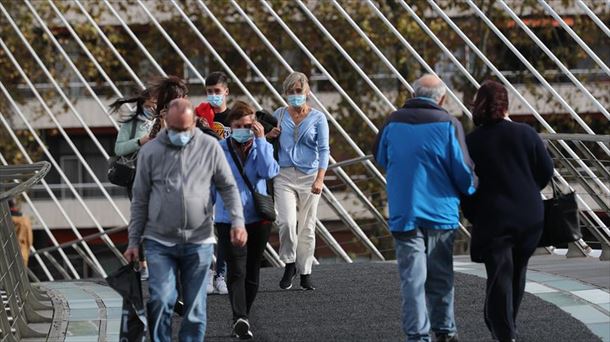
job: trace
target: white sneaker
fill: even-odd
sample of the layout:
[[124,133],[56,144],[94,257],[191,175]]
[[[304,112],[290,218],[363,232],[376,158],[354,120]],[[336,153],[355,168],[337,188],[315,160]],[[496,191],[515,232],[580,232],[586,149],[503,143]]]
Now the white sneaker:
[[212,294],[215,292],[214,281],[214,271],[210,270],[209,271],[209,281],[207,285],[207,294]]
[[224,276],[220,275],[220,276],[214,278],[214,283],[215,293],[216,293],[224,295],[224,294],[228,294],[228,289],[225,280]]

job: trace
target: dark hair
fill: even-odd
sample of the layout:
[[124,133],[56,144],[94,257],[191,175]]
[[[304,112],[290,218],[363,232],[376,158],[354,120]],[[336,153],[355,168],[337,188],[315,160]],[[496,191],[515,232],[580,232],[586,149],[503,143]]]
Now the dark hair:
[[110,104],[110,114],[117,112],[123,104],[130,103],[136,103],[136,111],[125,120],[121,122],[129,121],[139,114],[143,114],[143,106],[145,102],[155,96],[154,89],[149,87],[141,91],[136,96],[127,98],[121,98],[116,100]]
[[160,114],[163,109],[167,109],[167,107],[171,101],[177,98],[185,97],[188,93],[188,89],[185,81],[180,78],[176,76],[169,76],[164,78],[159,79],[153,82],[152,86],[155,90],[157,100],[156,105],[156,116],[160,116]]
[[221,84],[227,86],[228,86],[229,80],[227,76],[224,72],[218,71],[209,74],[207,78],[205,80],[205,86],[212,86],[217,84]]
[[255,112],[254,108],[243,101],[237,100],[233,105],[227,116],[227,121],[230,125],[234,121],[246,116],[253,115],[253,119],[256,120]]
[[478,90],[475,96],[472,112],[474,122],[476,126],[497,122],[504,119],[505,115],[508,110],[508,93],[505,87],[501,83],[491,80],[486,80]]
[[155,91],[157,102],[156,100],[155,121],[149,135],[152,138],[156,137],[163,125],[163,120],[161,117],[161,111],[165,110],[171,101],[177,98],[181,98],[186,96],[188,92],[188,89],[184,80],[176,76],[170,76],[161,78],[153,82],[152,87]]

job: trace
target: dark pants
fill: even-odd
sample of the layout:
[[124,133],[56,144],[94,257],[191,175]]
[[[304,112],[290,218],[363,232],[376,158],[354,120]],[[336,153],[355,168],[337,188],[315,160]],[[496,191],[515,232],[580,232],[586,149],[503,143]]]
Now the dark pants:
[[494,337],[501,340],[516,339],[516,319],[525,288],[527,265],[536,248],[542,232],[542,226],[537,226],[522,230],[506,230],[504,235],[494,237],[493,247],[483,257],[487,273],[487,286],[484,313],[486,325]]
[[271,222],[260,222],[252,224],[247,224],[246,228],[248,235],[247,244],[243,247],[236,247],[231,244],[230,237],[230,232],[231,226],[228,224],[216,224],[219,237],[219,245],[224,246],[226,254],[227,270],[227,283],[234,321],[240,318],[247,318],[258,291],[260,268],[264,250],[268,240],[271,228]]

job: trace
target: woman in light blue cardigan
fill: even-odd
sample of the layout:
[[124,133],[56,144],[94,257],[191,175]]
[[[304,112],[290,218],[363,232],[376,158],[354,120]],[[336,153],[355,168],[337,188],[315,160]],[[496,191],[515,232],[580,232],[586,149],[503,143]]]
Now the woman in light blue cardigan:
[[330,156],[328,123],[324,114],[308,105],[306,99],[310,92],[307,76],[295,71],[287,77],[283,84],[283,91],[289,106],[277,109],[274,114],[278,121],[279,128],[270,133],[269,137],[279,134],[279,155],[280,174],[274,180],[274,192],[276,209],[278,213],[276,222],[279,228],[280,246],[279,252],[280,258],[286,265],[284,274],[280,282],[280,288],[289,289],[296,274],[300,273],[300,284],[303,290],[314,290],[315,288],[311,280],[311,275],[315,246],[315,228],[318,204],[323,187],[323,183]]

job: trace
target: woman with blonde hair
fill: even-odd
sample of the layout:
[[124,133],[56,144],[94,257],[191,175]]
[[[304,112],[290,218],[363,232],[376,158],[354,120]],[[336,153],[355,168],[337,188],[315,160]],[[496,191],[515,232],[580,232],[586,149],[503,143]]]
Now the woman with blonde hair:
[[269,133],[270,138],[279,135],[278,157],[281,172],[274,180],[274,193],[276,209],[278,213],[276,223],[279,229],[280,243],[279,255],[281,260],[286,264],[284,274],[280,282],[280,289],[291,289],[294,277],[300,273],[300,284],[303,290],[315,290],[311,277],[315,246],[315,228],[318,204],[323,187],[323,183],[330,156],[328,124],[324,114],[308,105],[307,101],[310,91],[308,79],[302,72],[292,72],[283,83],[283,92],[290,106],[278,108],[273,114],[278,120],[278,129]]

